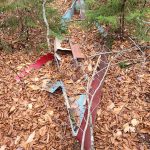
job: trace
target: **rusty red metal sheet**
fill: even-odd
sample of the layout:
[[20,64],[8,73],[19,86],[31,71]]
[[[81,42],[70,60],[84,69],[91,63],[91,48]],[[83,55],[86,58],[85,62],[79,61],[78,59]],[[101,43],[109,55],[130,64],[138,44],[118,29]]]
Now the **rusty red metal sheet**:
[[22,70],[21,71],[15,78],[17,82],[18,80],[18,83],[21,79],[22,78],[29,74],[29,72],[33,69],[38,69],[42,67],[42,65],[43,65],[50,60],[53,60],[54,59],[54,55],[51,53],[49,53],[45,55],[40,57],[35,63],[30,65],[26,68]]
[[69,40],[71,49],[72,51],[73,57],[74,59],[85,58],[85,57],[80,48],[79,44],[74,44],[72,40]]
[[[102,60],[99,66],[99,70],[103,70],[102,69],[104,70],[95,75],[94,79],[92,83],[91,88],[89,91],[90,95],[89,99],[91,100],[91,96],[93,95],[95,90],[96,90],[104,75],[106,70],[107,64],[105,62],[107,61],[107,57],[104,55],[102,55]],[[102,90],[102,85],[98,90],[94,96],[91,108],[92,118],[92,124],[94,124],[96,116],[97,110],[99,104],[101,99],[102,93],[101,88]],[[86,123],[88,111],[88,110],[87,108],[84,114],[84,119],[82,121],[77,137],[76,137],[79,142],[80,142],[80,144],[82,143],[82,139],[83,133]],[[88,126],[86,133],[84,146],[85,150],[90,150],[91,144],[91,137],[92,135],[90,133],[90,127]],[[106,69],[103,69],[104,68]]]

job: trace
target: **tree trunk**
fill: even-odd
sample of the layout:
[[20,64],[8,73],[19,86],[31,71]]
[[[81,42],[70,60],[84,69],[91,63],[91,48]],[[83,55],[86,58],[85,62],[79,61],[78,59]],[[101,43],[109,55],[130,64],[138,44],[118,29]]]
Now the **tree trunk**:
[[126,0],[122,0],[121,10],[120,21],[120,37],[123,38],[124,34],[125,18],[125,8]]

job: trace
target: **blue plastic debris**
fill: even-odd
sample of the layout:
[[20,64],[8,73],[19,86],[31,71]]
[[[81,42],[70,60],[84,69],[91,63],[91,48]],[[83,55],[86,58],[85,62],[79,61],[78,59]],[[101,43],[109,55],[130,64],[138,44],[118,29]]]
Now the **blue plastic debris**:
[[71,20],[71,19],[74,14],[75,6],[76,0],[72,3],[71,7],[65,12],[65,13],[62,17],[63,22],[64,21],[68,21],[67,22]]
[[71,19],[74,14],[76,1],[77,0],[73,0],[71,7],[68,9],[62,17],[61,22],[61,24],[62,28],[61,26],[62,30],[64,30],[66,29],[66,22],[72,21],[71,20]]
[[62,89],[63,85],[62,81],[58,81],[54,84],[53,84],[49,90],[50,93],[54,93],[60,86]]

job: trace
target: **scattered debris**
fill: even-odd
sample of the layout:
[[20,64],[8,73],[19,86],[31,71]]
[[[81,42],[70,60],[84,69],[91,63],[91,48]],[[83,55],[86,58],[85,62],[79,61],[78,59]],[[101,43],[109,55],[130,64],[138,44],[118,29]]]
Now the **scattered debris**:
[[25,77],[28,73],[29,75],[29,72],[33,69],[40,69],[42,65],[43,65],[50,60],[53,60],[54,58],[53,54],[49,53],[41,57],[33,64],[32,64],[23,70],[22,69],[21,73],[18,74],[15,78],[18,82],[22,79],[21,78]]
[[[98,106],[100,102],[102,94],[101,90],[102,88],[102,83],[100,87],[99,88],[99,83],[101,83],[101,79],[102,80],[106,70],[107,65],[106,61],[107,63],[107,56],[103,55],[97,69],[98,73],[95,75],[91,85],[91,88],[89,89],[90,97],[90,101],[93,96],[92,106],[91,107],[92,120],[92,124],[94,124],[97,112]],[[88,111],[88,107],[85,111],[84,116],[85,119],[83,119],[80,127],[79,130],[77,137],[77,138],[81,144],[82,140],[83,133],[86,123]],[[91,139],[93,135],[91,135],[90,126],[88,126],[86,133],[85,141],[84,146],[86,150],[89,150],[91,146]],[[97,91],[95,94],[95,90],[97,89]],[[87,103],[86,106],[87,108]]]
[[73,57],[75,60],[80,59],[81,59],[85,58],[83,53],[81,51],[79,44],[73,44],[75,43],[71,40],[69,40],[69,41],[71,48],[73,56]]
[[55,38],[54,45],[54,49],[56,53],[60,50],[61,51],[71,51],[71,49],[65,48],[64,48],[61,46],[62,42],[63,41],[57,38]]
[[[33,61],[37,57],[36,54],[31,52],[31,55],[26,54],[21,51],[6,55],[5,53],[1,52],[2,59],[0,59],[2,66],[0,65],[1,74],[0,85],[1,86],[0,95],[1,100],[0,103],[0,116],[1,120],[0,127],[0,150],[13,149],[21,150],[25,149],[27,144],[32,149],[78,149],[76,141],[72,136],[67,117],[66,116],[70,115],[72,132],[80,141],[82,138],[82,134],[85,124],[82,117],[86,118],[87,111],[85,89],[87,82],[87,76],[91,76],[95,62],[95,58],[99,52],[104,53],[101,49],[99,44],[100,42],[96,36],[96,30],[93,29],[87,32],[82,31],[75,26],[71,26],[71,39],[75,36],[75,42],[79,45],[84,44],[80,48],[85,56],[90,56],[94,55],[94,57],[88,57],[91,59],[89,60],[82,59],[78,67],[71,62],[72,58],[70,55],[63,55],[61,64],[61,73],[58,74],[58,72],[54,65],[45,64],[41,69],[37,70],[35,68],[30,76],[32,78],[25,78],[24,82],[27,85],[17,84],[13,80],[15,73],[8,67],[10,66],[15,70],[22,70],[23,67],[27,65],[29,61]],[[107,76],[103,90],[99,89],[98,93],[95,97],[92,108],[93,124],[96,119],[94,131],[95,148],[100,149],[149,149],[149,109],[148,96],[149,90],[148,86],[149,80],[149,76],[148,71],[149,65],[146,61],[145,67],[141,69],[140,64],[135,64],[123,70],[117,66],[112,66]],[[121,49],[132,46],[126,41],[122,44],[118,40],[113,46],[112,52],[120,49],[121,44]],[[48,94],[49,91],[53,93],[60,88],[61,88],[69,104],[68,114],[63,103],[64,98],[60,94],[60,90],[55,94]],[[132,52],[120,57],[119,60],[141,57],[138,53]],[[102,75],[99,75],[93,82],[92,89],[90,89],[91,95],[94,91],[95,87],[99,81]],[[88,128],[85,145],[86,147],[90,146],[90,132]],[[27,69],[19,79],[20,80],[30,71],[33,69]],[[100,101],[100,107],[98,112],[96,113],[96,109],[98,109],[99,99]],[[61,39],[58,44],[61,48],[62,47]],[[100,98],[103,91],[103,99]],[[95,115],[99,114],[97,119]],[[62,5],[62,1],[58,2]],[[18,65],[18,69],[14,67]]]
[[[76,136],[78,132],[81,122],[82,121],[85,110],[85,105],[86,95],[80,95],[79,99],[75,100],[74,104],[72,103],[73,104],[69,104],[71,103],[70,99],[67,95],[66,90],[62,81],[58,81],[50,87],[49,91],[50,93],[54,93],[58,88],[61,88],[62,90],[65,101],[65,103],[67,107],[69,118],[72,130],[73,136]],[[76,107],[71,107],[71,105],[74,106]],[[75,117],[75,115],[77,119],[78,118],[76,121]]]

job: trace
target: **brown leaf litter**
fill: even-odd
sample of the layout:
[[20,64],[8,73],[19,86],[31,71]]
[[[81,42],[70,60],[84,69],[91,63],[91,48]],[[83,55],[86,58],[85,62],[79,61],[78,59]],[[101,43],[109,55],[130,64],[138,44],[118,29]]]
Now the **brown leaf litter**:
[[[53,62],[48,63],[39,70],[34,70],[18,84],[16,82],[14,78],[16,74],[21,68],[34,62],[39,56],[39,54],[34,52],[26,53],[22,51],[17,51],[13,53],[0,52],[0,111],[0,150],[10,149],[25,150],[31,149],[44,150],[48,149],[55,150],[75,150],[79,149],[77,142],[72,136],[69,124],[66,107],[64,104],[64,99],[59,90],[56,94],[50,94],[46,91],[42,90],[42,84],[47,81],[53,83],[56,81],[61,79],[64,83],[69,97],[72,97],[73,100],[77,98],[79,94],[86,92],[87,76],[91,76],[96,60],[95,54],[104,50],[96,29],[83,30],[77,23],[72,23],[69,27],[69,32],[67,37],[71,38],[80,45],[81,51],[85,54],[85,59],[81,59],[77,65],[71,54],[67,54],[61,55],[62,59],[59,71]],[[149,94],[150,80],[149,72],[150,65],[147,61],[143,66],[143,63],[135,60],[139,59],[142,60],[141,53],[138,51],[132,51],[121,55],[117,60],[113,62],[114,64],[126,59],[130,65],[127,68],[121,69],[118,64],[112,65],[108,73],[103,90],[103,98],[100,104],[94,129],[95,147],[96,150],[106,149],[137,150],[145,150],[150,148],[150,116],[149,109],[150,111]],[[118,51],[134,46],[128,41],[122,42],[117,40],[113,47],[112,52]],[[71,1],[67,1],[65,5],[64,0],[61,0],[57,6],[62,14],[65,12],[70,5]],[[39,42],[38,37],[34,41],[34,45]],[[69,45],[63,42],[63,46],[69,48]],[[56,6],[57,1],[53,1],[52,5]],[[11,37],[2,37],[8,39],[11,41]],[[146,53],[150,53],[147,50]]]

